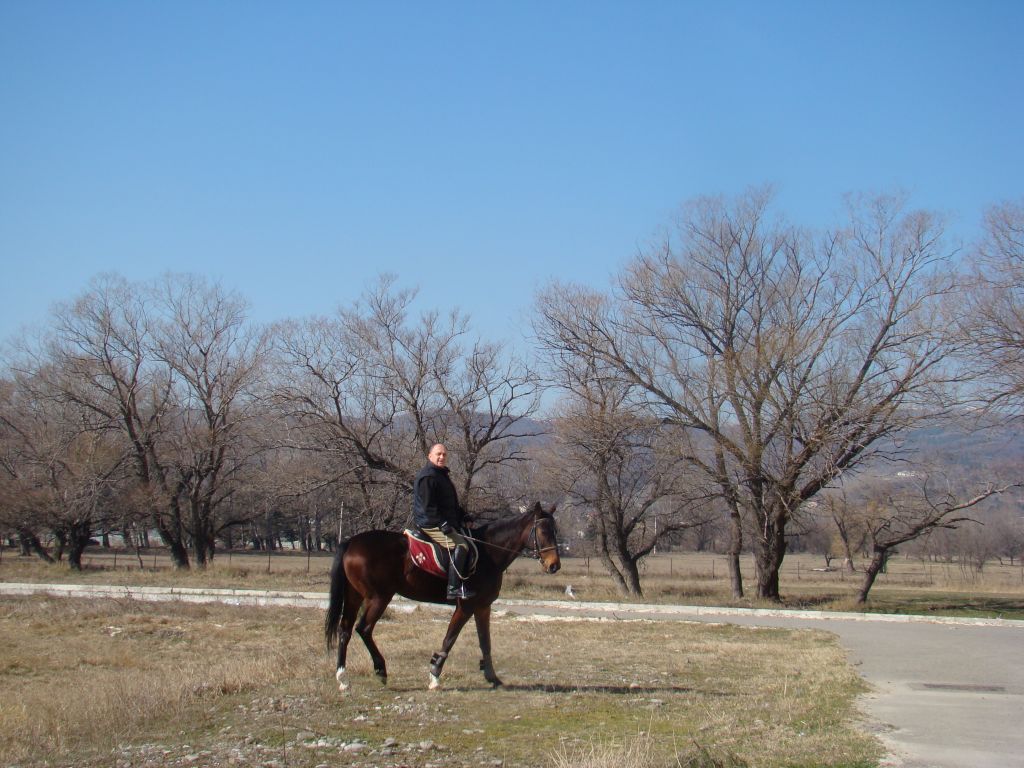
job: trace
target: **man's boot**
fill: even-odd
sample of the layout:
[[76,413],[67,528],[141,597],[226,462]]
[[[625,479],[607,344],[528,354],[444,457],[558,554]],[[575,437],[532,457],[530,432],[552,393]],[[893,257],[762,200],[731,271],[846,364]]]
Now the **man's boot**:
[[464,547],[456,547],[451,553],[451,559],[448,571],[447,600],[453,602],[457,599],[467,599],[475,596],[475,592],[467,587],[460,575],[464,573],[469,553]]

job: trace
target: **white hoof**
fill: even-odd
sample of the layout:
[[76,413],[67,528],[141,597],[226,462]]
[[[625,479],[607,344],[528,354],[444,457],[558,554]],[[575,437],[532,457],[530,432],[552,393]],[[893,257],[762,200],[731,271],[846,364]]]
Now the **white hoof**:
[[438,690],[441,686],[440,679],[432,673],[430,675],[429,687],[428,685],[429,690]]
[[348,690],[350,686],[349,682],[347,680],[345,670],[343,667],[339,667],[336,672],[336,679],[339,685],[339,691],[344,692]]

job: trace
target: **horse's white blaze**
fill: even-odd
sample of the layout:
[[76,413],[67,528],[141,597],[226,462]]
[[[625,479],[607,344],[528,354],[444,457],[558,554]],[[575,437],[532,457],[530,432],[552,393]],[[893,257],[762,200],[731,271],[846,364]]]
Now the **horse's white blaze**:
[[439,689],[441,685],[439,677],[430,672],[429,690],[435,690]]

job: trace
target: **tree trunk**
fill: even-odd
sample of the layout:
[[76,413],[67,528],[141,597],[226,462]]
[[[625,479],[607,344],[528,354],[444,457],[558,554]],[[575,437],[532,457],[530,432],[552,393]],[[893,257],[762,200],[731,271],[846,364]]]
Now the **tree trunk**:
[[742,552],[743,540],[742,524],[739,512],[734,510],[730,514],[729,528],[730,536],[730,543],[728,553],[728,565],[731,593],[734,599],[743,599],[744,593],[740,561],[740,556]]
[[54,557],[59,562],[63,561],[64,554],[66,547],[67,539],[66,532],[62,530],[54,530],[53,533],[56,540],[56,549]]
[[32,552],[45,562],[52,564],[56,562],[54,558],[46,551],[37,535],[33,532],[25,530],[19,530],[18,535],[21,548],[22,554],[27,556]]
[[603,548],[600,553],[600,557],[617,590],[622,596],[629,596],[629,588],[623,575],[609,554]]
[[632,597],[642,597],[643,595],[640,579],[638,563],[635,559],[627,559],[623,561],[623,572],[625,579],[625,585],[629,595]]
[[755,555],[757,575],[757,597],[778,602],[781,598],[779,584],[779,574],[786,550],[785,531],[785,520],[776,520],[767,522],[763,527],[764,534],[758,541],[758,548]]
[[878,574],[884,570],[888,559],[889,552],[888,548],[884,548],[876,547],[872,558],[869,564],[865,569],[861,587],[857,595],[856,604],[861,605],[866,603],[869,592],[873,585]]
[[200,568],[205,568],[212,559],[212,543],[213,535],[211,530],[209,509],[207,504],[201,500],[190,500],[190,514],[192,525],[192,546],[193,562]]
[[172,562],[175,568],[185,570],[190,569],[190,564],[187,549],[182,541],[176,540],[169,543],[168,546]]
[[187,548],[181,536],[173,534],[160,520],[156,520],[155,523],[158,531],[163,542],[168,549],[174,568],[186,570],[190,568],[189,556]]
[[181,522],[181,514],[178,505],[172,500],[170,516],[172,525],[168,525],[158,510],[153,509],[153,523],[158,532],[163,543],[168,549],[174,568],[184,570],[190,568],[188,550],[185,543]]
[[91,523],[87,521],[72,524],[69,529],[67,537],[68,555],[68,560],[70,568],[78,571],[82,570],[82,559],[85,548],[88,546],[91,536]]
[[845,530],[843,530],[840,537],[843,548],[844,558],[844,566],[849,571],[853,573],[856,569],[854,562],[853,551],[847,534]]

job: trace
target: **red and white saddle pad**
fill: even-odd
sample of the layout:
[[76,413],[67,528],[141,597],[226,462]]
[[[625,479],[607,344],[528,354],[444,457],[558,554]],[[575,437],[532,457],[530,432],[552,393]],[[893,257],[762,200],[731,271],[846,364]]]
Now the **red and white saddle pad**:
[[[450,554],[446,548],[429,539],[423,533],[405,528],[404,532],[407,538],[411,560],[416,566],[430,574],[443,578],[447,577]],[[475,571],[478,555],[478,551],[474,542],[470,540],[470,553],[467,568],[467,576]]]

